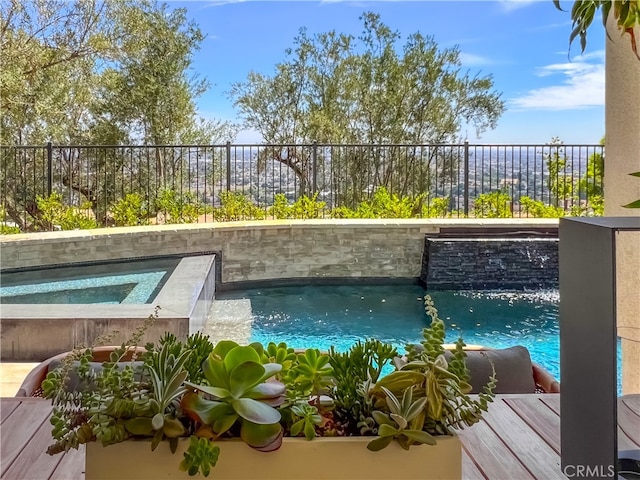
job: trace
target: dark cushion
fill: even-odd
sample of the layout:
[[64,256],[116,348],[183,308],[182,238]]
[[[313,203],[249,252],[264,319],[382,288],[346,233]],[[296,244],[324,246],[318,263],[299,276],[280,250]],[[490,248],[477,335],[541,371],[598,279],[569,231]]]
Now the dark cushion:
[[494,392],[498,394],[506,394],[535,393],[536,386],[534,380],[531,360],[529,352],[524,346],[515,346],[503,349],[485,350],[467,350],[466,364],[470,374],[470,382],[472,386],[472,393],[480,393],[487,382],[492,372],[492,364],[495,369],[497,384]]

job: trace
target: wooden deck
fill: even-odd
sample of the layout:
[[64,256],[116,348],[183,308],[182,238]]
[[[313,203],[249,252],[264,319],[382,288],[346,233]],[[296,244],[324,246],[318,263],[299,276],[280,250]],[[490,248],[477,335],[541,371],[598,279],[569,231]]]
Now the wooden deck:
[[[485,416],[485,420],[471,428],[460,431],[463,447],[463,478],[469,480],[509,480],[542,479],[546,480],[565,479],[560,466],[560,398],[558,394],[540,395],[506,395],[497,397]],[[44,452],[51,441],[49,417],[51,410],[50,402],[41,399],[1,398],[0,403],[0,478],[8,480],[38,480],[42,479],[73,480],[84,478],[84,453],[82,449],[61,455],[49,456]],[[621,450],[640,449],[640,395],[630,395],[619,399],[618,416],[618,443]]]

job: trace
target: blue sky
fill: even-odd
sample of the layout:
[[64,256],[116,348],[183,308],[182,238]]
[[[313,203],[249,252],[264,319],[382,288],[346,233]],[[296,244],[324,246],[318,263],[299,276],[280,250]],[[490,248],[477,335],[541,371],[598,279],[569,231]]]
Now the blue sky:
[[[587,51],[581,56],[579,41],[574,42],[568,59],[568,38],[571,28],[569,10],[573,2],[560,0],[565,12],[557,11],[551,0],[441,1],[344,1],[340,0],[304,1],[282,1],[205,0],[185,2],[168,2],[171,7],[186,7],[189,17],[197,23],[206,37],[194,58],[193,71],[211,82],[211,89],[196,101],[202,117],[238,121],[237,113],[227,94],[233,83],[244,81],[251,70],[272,76],[276,64],[286,59],[285,52],[302,26],[312,34],[334,30],[356,36],[362,32],[360,17],[365,10],[379,13],[384,23],[402,35],[401,45],[408,35],[417,31],[432,36],[440,47],[459,46],[464,67],[473,72],[493,75],[496,90],[501,92],[507,108],[494,130],[485,132],[478,139],[473,128],[463,128],[461,135],[473,143],[546,143],[556,136],[566,143],[597,143],[604,134],[604,57],[605,33],[598,15],[589,33]],[[255,132],[244,130],[238,135],[237,142],[259,143],[261,139]]]

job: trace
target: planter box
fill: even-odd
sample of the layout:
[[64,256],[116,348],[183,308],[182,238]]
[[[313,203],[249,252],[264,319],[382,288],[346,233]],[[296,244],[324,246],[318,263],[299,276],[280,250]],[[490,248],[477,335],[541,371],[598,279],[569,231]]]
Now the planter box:
[[[285,438],[282,446],[278,451],[265,453],[255,451],[242,442],[233,440],[220,442],[220,455],[217,465],[212,469],[210,477],[219,480],[245,479],[278,480],[354,480],[358,479],[375,480],[387,480],[397,478],[405,480],[436,480],[461,479],[461,446],[459,437],[439,437],[437,446],[413,445],[408,452],[395,443],[380,452],[371,452],[365,448],[372,437],[317,438],[311,441],[301,438]],[[167,442],[162,442],[153,453],[149,441],[129,441],[105,447],[95,441],[86,445],[86,480],[108,479],[112,480],[133,479],[181,479],[194,478],[179,470],[178,466],[188,445],[188,439],[181,439],[175,455],[171,453]]]

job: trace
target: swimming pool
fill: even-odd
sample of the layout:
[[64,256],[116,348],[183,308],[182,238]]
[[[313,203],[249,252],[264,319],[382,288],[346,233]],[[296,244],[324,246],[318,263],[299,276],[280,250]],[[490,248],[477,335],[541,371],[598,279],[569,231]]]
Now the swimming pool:
[[180,262],[180,258],[158,258],[153,259],[72,266],[61,266],[34,270],[3,273],[1,277],[0,294],[0,303],[5,304],[139,304],[151,302]]
[[[216,301],[225,302],[225,313],[244,326],[250,340],[264,343],[284,341],[290,346],[296,348],[315,347],[326,350],[332,345],[339,350],[346,350],[354,341],[368,337],[391,343],[403,351],[406,344],[419,342],[421,329],[431,323],[424,311],[424,289],[417,285],[343,285],[339,286],[296,286],[261,288],[217,294]],[[467,344],[477,344],[497,349],[522,344],[529,350],[533,361],[540,364],[558,379],[560,378],[558,309],[559,298],[557,289],[536,291],[435,291],[429,293],[447,327],[447,342],[453,342],[461,335]],[[246,321],[247,314],[251,316],[250,321]]]
[[155,341],[167,331],[181,337],[202,329],[215,292],[215,253],[194,255],[136,258],[108,262],[72,265],[1,272],[2,294],[0,316],[2,323],[2,335],[0,347],[0,358],[4,361],[40,361],[62,352],[71,350],[79,344],[90,345],[98,338],[118,332],[110,341],[116,345],[129,339],[159,305],[158,315],[153,325],[147,329],[142,342]]

